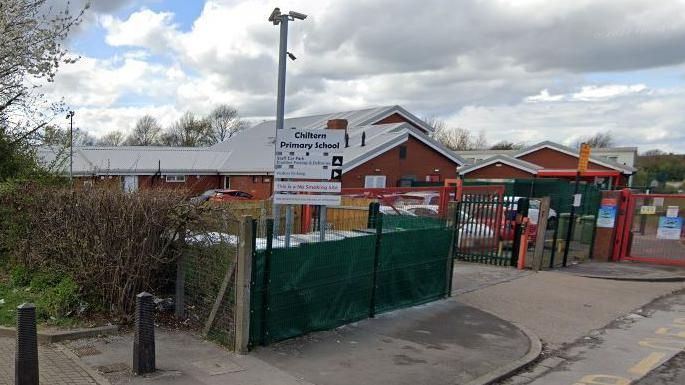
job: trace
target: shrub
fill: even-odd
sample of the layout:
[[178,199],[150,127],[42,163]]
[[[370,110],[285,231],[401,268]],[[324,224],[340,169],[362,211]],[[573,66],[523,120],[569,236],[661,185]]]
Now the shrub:
[[[130,193],[101,188],[75,190],[34,186],[24,186],[0,192],[0,206],[6,215],[0,221],[0,249],[8,253],[13,263],[31,271],[58,272],[63,275],[38,273],[30,282],[32,286],[55,289],[45,300],[50,311],[67,312],[74,306],[74,294],[80,286],[82,296],[96,307],[105,307],[117,316],[129,314],[133,311],[135,294],[145,290],[153,292],[164,284],[163,277],[168,277],[178,254],[177,240],[187,227],[201,222],[203,208],[189,204],[183,191],[147,190]],[[26,283],[25,269],[16,268],[16,282]],[[71,277],[67,282],[59,277]]]
[[16,287],[24,287],[29,285],[31,281],[31,275],[29,271],[26,267],[22,265],[18,265],[13,268],[10,275],[10,282],[11,286]]
[[69,316],[72,312],[76,310],[80,303],[79,290],[79,286],[69,277],[64,277],[53,287],[45,288],[42,296],[38,299],[37,308],[39,315],[43,315],[42,319],[52,317],[59,318]]

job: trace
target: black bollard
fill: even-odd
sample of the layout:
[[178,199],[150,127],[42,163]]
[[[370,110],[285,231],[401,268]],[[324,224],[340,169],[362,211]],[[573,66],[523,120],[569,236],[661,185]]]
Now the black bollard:
[[36,313],[34,304],[25,303],[17,307],[17,323],[15,365],[15,385],[39,385],[39,380],[38,353],[37,344]]
[[136,295],[135,324],[134,339],[133,362],[133,370],[134,374],[139,375],[154,372],[156,368],[155,365],[155,348],[154,325],[154,311],[153,296],[146,292]]

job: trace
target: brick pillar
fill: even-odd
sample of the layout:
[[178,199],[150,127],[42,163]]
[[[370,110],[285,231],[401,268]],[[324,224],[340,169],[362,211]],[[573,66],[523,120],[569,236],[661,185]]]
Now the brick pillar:
[[346,130],[348,125],[348,121],[345,119],[332,119],[327,121],[327,129],[339,129]]

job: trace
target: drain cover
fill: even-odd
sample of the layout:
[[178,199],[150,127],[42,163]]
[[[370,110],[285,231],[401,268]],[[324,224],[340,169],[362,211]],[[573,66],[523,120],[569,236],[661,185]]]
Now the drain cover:
[[95,368],[100,372],[105,374],[121,372],[126,372],[130,370],[128,365],[124,363],[114,363],[114,364],[99,366]]
[[79,357],[89,356],[101,354],[101,352],[91,345],[86,345],[75,348],[73,351]]

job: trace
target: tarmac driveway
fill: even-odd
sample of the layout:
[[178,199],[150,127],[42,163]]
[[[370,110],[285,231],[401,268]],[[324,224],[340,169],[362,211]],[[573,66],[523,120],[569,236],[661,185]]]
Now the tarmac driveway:
[[425,305],[384,314],[331,331],[314,333],[256,349],[254,354],[259,358],[298,378],[319,385],[377,384],[462,384],[522,357],[528,352],[530,345],[528,337],[515,326],[490,314],[462,304],[454,300],[444,300]]

